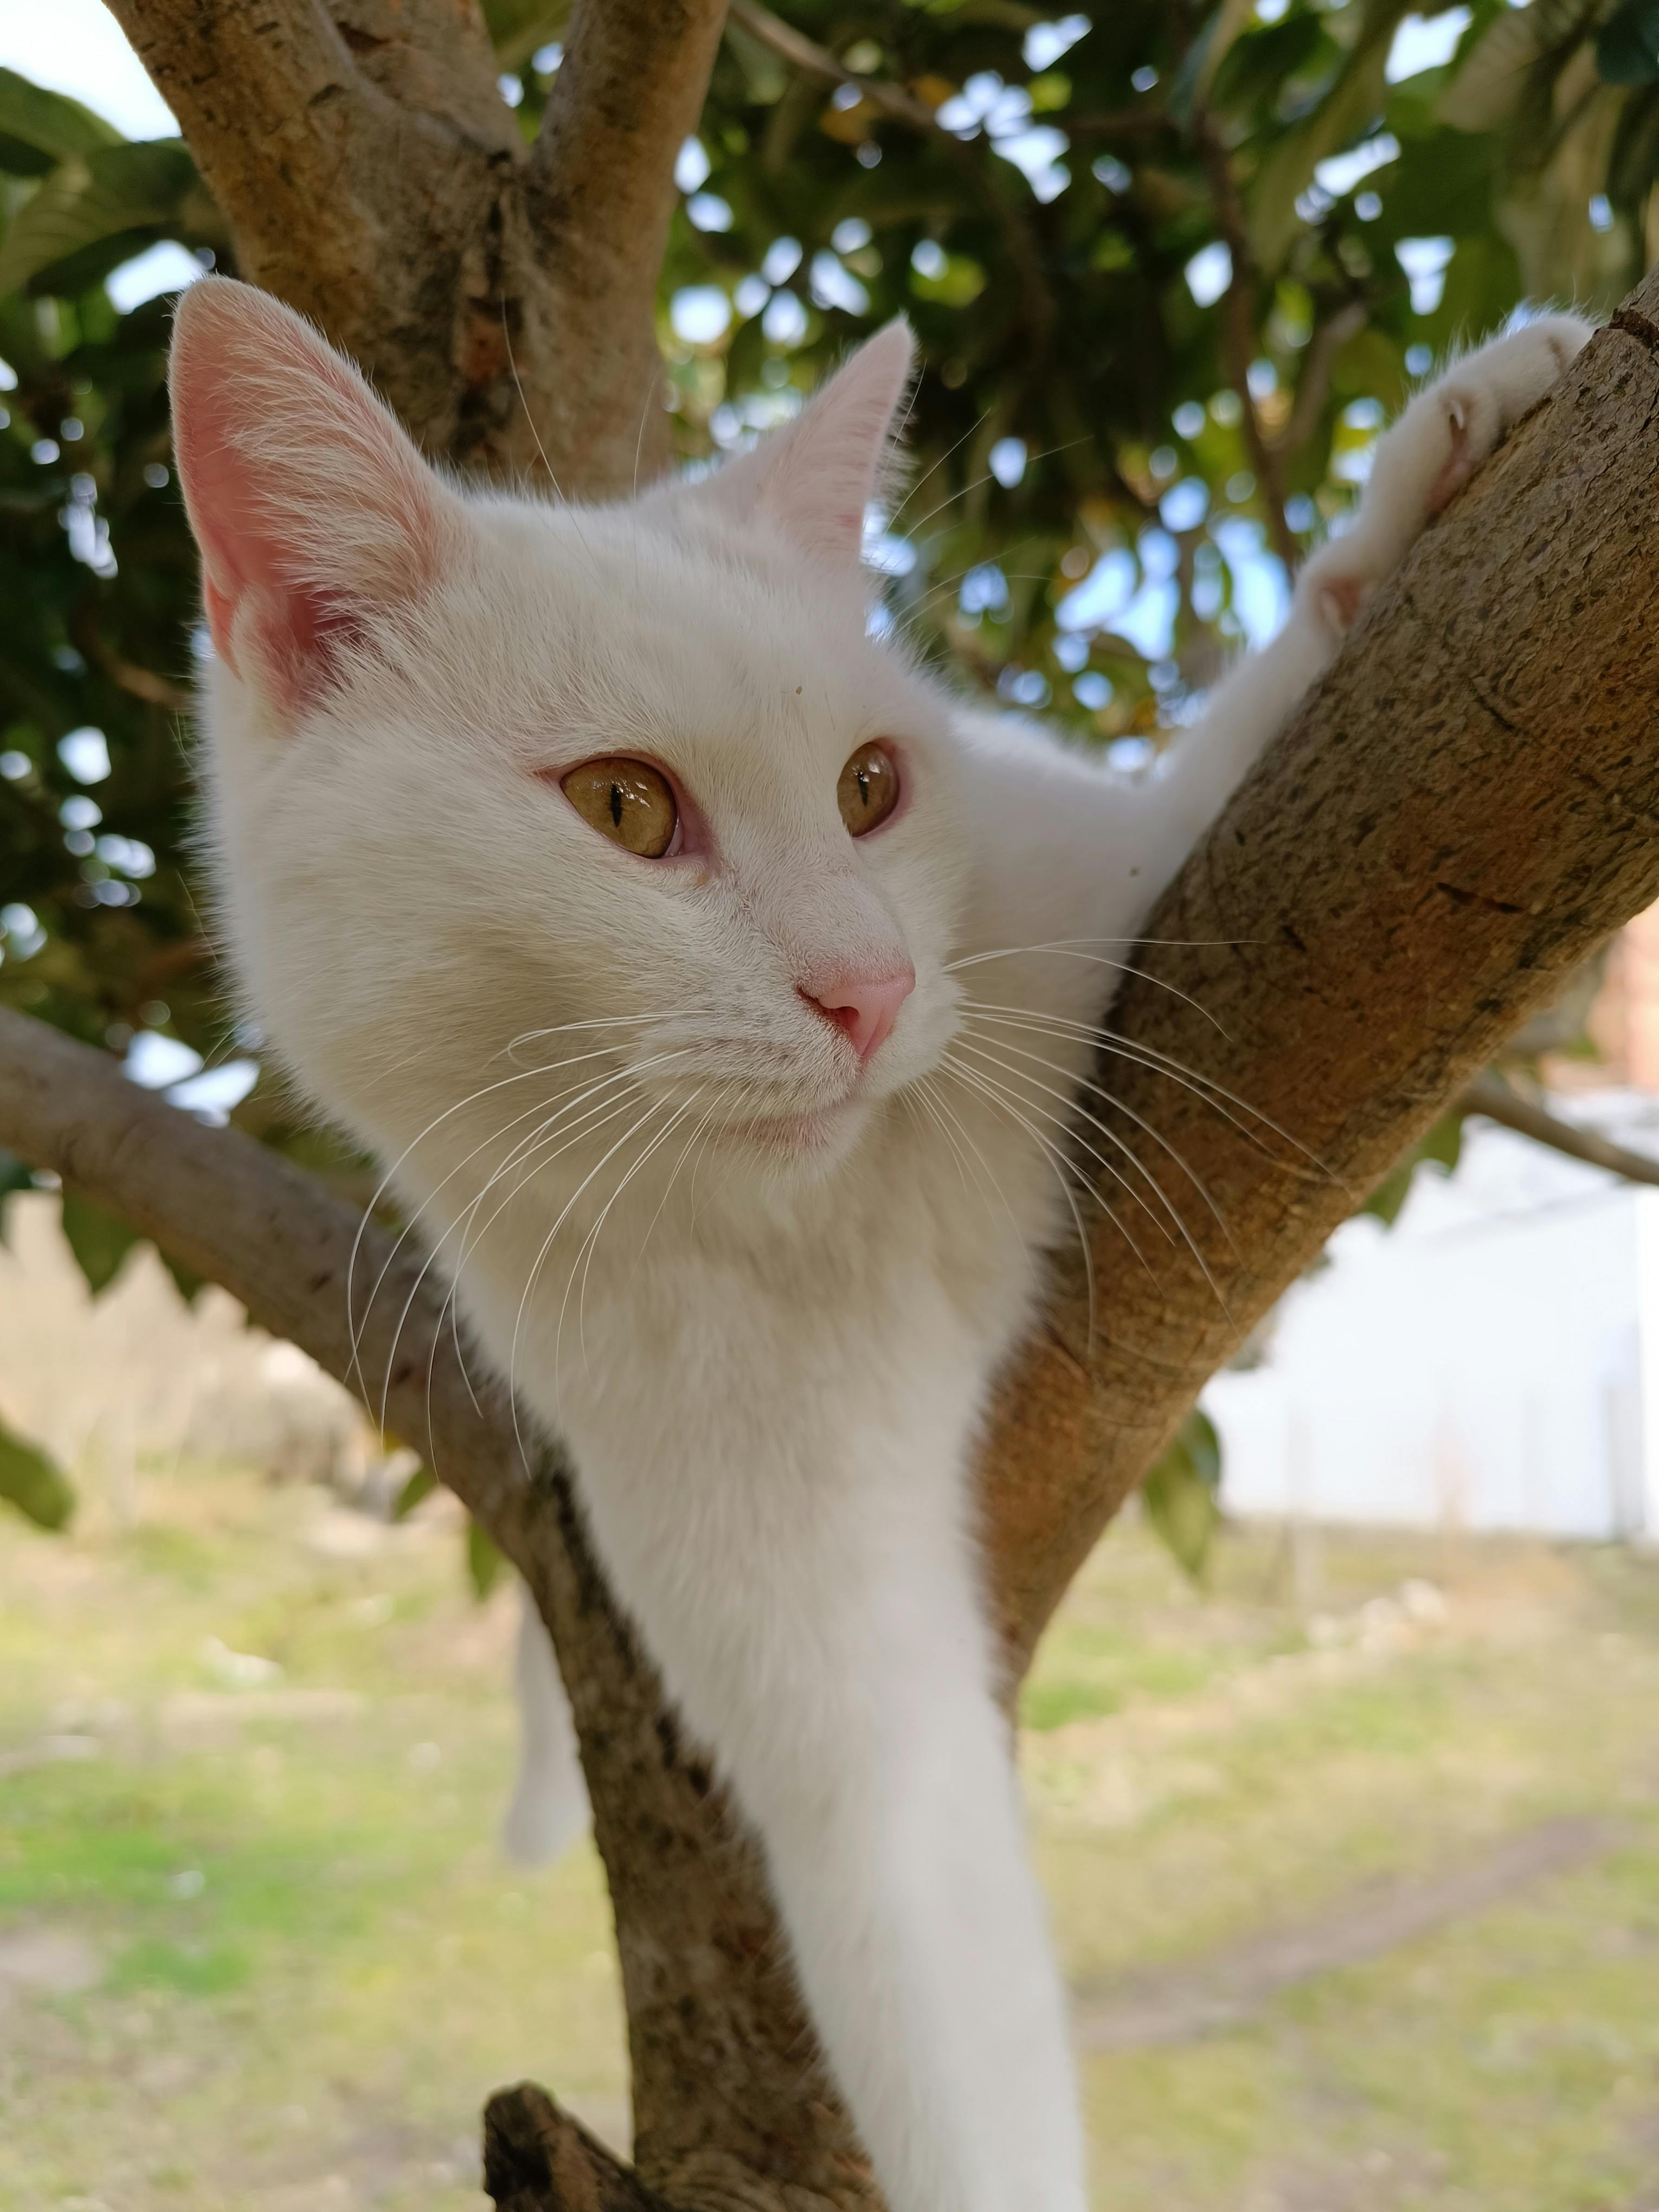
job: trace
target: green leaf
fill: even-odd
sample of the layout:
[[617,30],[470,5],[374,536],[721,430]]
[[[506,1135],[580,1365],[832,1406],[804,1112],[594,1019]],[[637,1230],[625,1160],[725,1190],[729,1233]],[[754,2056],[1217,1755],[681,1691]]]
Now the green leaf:
[[1249,222],[1252,241],[1263,268],[1277,271],[1302,225],[1294,204],[1312,179],[1316,164],[1353,143],[1381,117],[1387,96],[1386,63],[1395,29],[1409,9],[1409,0],[1374,0],[1364,11],[1364,26],[1355,47],[1322,101],[1278,145],[1262,164],[1249,197]]
[[392,1509],[392,1519],[395,1522],[404,1520],[437,1487],[436,1480],[426,1466],[416,1467],[405,1481]]
[[186,1306],[192,1306],[207,1285],[207,1279],[158,1248],[158,1255]]
[[5,1224],[7,1200],[16,1193],[33,1187],[33,1173],[27,1164],[9,1152],[0,1151],[0,1244],[6,1242]]
[[484,0],[484,17],[496,58],[506,70],[518,70],[541,46],[563,35],[571,11],[570,0]]
[[93,1294],[96,1297],[113,1281],[131,1249],[139,1241],[138,1234],[121,1218],[74,1192],[65,1191],[62,1201],[62,1224],[67,1243]]
[[466,1540],[466,1557],[468,1574],[476,1596],[481,1601],[488,1598],[498,1582],[506,1565],[506,1561],[486,1531],[476,1520],[469,1520]]
[[1449,1175],[1455,1169],[1461,1155],[1463,1122],[1462,1113],[1454,1112],[1443,1116],[1401,1159],[1358,1210],[1373,1216],[1390,1227],[1401,1212],[1418,1166],[1430,1164]]
[[104,148],[123,144],[121,134],[104,119],[74,100],[38,86],[9,69],[0,68],[0,132],[58,161],[88,156]]
[[1659,0],[1625,0],[1603,27],[1595,43],[1595,59],[1598,73],[1606,82],[1625,86],[1644,85],[1659,82]]
[[116,144],[66,160],[39,185],[15,215],[0,248],[0,296],[20,289],[60,262],[100,241],[131,233],[172,228],[191,229],[199,182],[194,163],[181,140]]
[[0,1498],[11,1504],[38,1527],[56,1532],[66,1528],[76,1504],[74,1491],[53,1461],[41,1449],[23,1441],[0,1424]]
[[1221,1444],[1212,1423],[1196,1407],[1188,1416],[1175,1440],[1143,1480],[1142,1496],[1152,1524],[1178,1565],[1195,1582],[1203,1578],[1212,1543],[1221,1517],[1218,1498],[1221,1474]]

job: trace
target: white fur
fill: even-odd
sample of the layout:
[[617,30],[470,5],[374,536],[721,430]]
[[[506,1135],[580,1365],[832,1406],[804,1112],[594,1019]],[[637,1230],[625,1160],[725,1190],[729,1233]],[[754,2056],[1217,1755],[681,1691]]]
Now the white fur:
[[[222,912],[249,1001],[304,1087],[381,1153],[487,1352],[572,1447],[596,1546],[684,1711],[758,1827],[807,1999],[894,2212],[1083,2212],[1085,2181],[1063,2003],[1026,1851],[975,1544],[969,1468],[988,1382],[1034,1311],[1043,1253],[1072,1224],[1041,1134],[1058,1141],[1091,1042],[1124,942],[1421,523],[1461,437],[1477,460],[1583,336],[1558,318],[1468,360],[1385,440],[1355,528],[1310,562],[1284,634],[1218,687],[1210,713],[1145,780],[1128,782],[1030,730],[967,712],[899,651],[869,638],[846,519],[874,473],[909,356],[884,333],[770,453],[708,486],[602,511],[441,491],[436,581],[388,609],[384,545],[368,565],[369,612],[308,689],[216,665],[206,684],[207,772]],[[249,568],[266,628],[283,619],[270,585],[388,506],[361,476],[390,425],[311,452],[315,342],[300,325],[237,350],[238,303],[216,287],[185,329],[279,545]],[[694,799],[707,849],[653,865],[611,848],[563,800],[556,775],[599,753],[647,754]],[[836,963],[910,959],[916,989],[864,1074],[799,988]],[[856,844],[836,814],[836,777],[855,744],[890,739],[906,781],[901,812]],[[566,1759],[550,1674],[528,1656],[531,1750]],[[556,1773],[530,1774],[513,1823],[526,1844],[548,1809],[566,1823]],[[814,1142],[769,1148],[736,1125],[823,1113]],[[180,429],[193,512],[226,496],[207,455],[191,471],[189,404]],[[1006,1088],[1002,1103],[943,1064],[948,1055]],[[994,1002],[1025,1030],[970,1015],[966,1001]],[[260,409],[276,404],[283,434],[262,442]]]

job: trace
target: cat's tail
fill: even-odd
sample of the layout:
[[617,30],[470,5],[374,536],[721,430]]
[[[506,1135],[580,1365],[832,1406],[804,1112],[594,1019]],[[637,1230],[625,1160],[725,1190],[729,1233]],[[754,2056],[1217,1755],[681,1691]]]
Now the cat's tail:
[[515,1792],[501,1828],[501,1845],[508,1856],[520,1864],[542,1865],[559,1856],[585,1828],[591,1815],[568,1703],[550,1639],[528,1589],[521,1593],[521,1611],[515,1666],[521,1733],[520,1761]]

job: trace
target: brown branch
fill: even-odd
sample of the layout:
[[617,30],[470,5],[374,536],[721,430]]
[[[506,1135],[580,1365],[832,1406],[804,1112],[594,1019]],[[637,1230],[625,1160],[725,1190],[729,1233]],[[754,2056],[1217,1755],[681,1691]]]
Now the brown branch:
[[524,242],[517,185],[525,151],[514,119],[496,91],[490,54],[465,8],[434,0],[394,10],[388,0],[266,0],[253,7],[215,0],[112,0],[116,15],[179,121],[202,173],[232,228],[240,271],[312,317],[374,378],[410,429],[434,453],[471,464],[479,458],[482,414],[501,437],[514,405],[504,366],[476,344],[474,299],[491,293],[491,266]]
[[1457,1104],[1464,1113],[1480,1115],[1565,1156],[1607,1170],[1628,1182],[1659,1186],[1659,1161],[1565,1121],[1513,1091],[1500,1077],[1485,1073],[1466,1089]]
[[574,13],[531,167],[529,215],[550,288],[540,330],[527,329],[526,358],[538,366],[536,420],[562,476],[579,457],[584,488],[596,493],[625,493],[641,458],[647,478],[667,460],[664,410],[653,404],[659,367],[654,326],[655,295],[676,197],[673,170],[681,144],[696,128],[726,18],[725,0],[581,0]]
[[1322,416],[1328,394],[1335,358],[1344,344],[1364,328],[1369,317],[1364,303],[1352,300],[1316,327],[1310,342],[1291,412],[1283,430],[1270,444],[1276,459],[1292,459],[1313,435]]
[[943,133],[933,109],[902,87],[850,70],[830,52],[790,26],[757,0],[729,0],[729,17],[796,70],[827,83],[845,85],[856,90],[866,103],[887,118],[921,134]]
[[880,114],[910,129],[933,137],[979,195],[988,215],[1002,234],[1010,273],[1019,291],[1030,344],[1023,367],[1026,381],[1039,379],[1055,318],[1055,306],[1045,277],[1040,240],[1021,211],[1012,205],[984,156],[994,153],[994,143],[982,134],[965,140],[939,125],[933,111],[900,86],[849,70],[831,53],[789,26],[756,0],[729,0],[729,16],[800,72],[825,82],[849,85]]
[[[161,1241],[174,1259],[232,1292],[260,1325],[300,1346],[425,1457],[526,1578],[553,1635],[578,1727],[595,1826],[615,1905],[633,2063],[636,2158],[644,2183],[673,2201],[732,2201],[763,2212],[880,2212],[865,2160],[816,2062],[811,2033],[796,1998],[755,1845],[695,1746],[684,1740],[650,1662],[615,1609],[589,1547],[563,1457],[514,1411],[503,1385],[476,1364],[470,1386],[423,1254],[332,1196],[316,1179],[234,1130],[213,1130],[126,1079],[118,1063],[28,1017],[0,1007],[0,1143]],[[577,2191],[585,2139],[561,2123],[560,2195],[526,2200],[545,2212],[647,2202]],[[787,2203],[769,2191],[781,2177],[796,2189]]]
[[176,114],[234,237],[240,271],[309,315],[375,380],[408,427],[432,454],[487,472],[550,471],[566,492],[613,495],[667,458],[661,415],[650,403],[659,368],[653,316],[680,143],[696,125],[724,20],[723,0],[577,0],[539,142],[532,152],[497,88],[495,64],[476,8],[446,0],[113,0],[118,16]]
[[[1405,1148],[1611,933],[1659,895],[1659,674],[1648,643],[1659,620],[1659,569],[1650,521],[1659,484],[1659,359],[1628,325],[1601,331],[1545,403],[1424,538],[1151,916],[1140,963],[1155,981],[1127,980],[1111,1019],[1138,1050],[1219,1082],[1261,1116],[1250,1145],[1200,1097],[1146,1066],[1105,1055],[1097,1079],[1123,1105],[1122,1142],[1181,1206],[1209,1277],[1182,1251],[1160,1260],[1157,1282],[1123,1260],[1107,1224],[1094,1238],[1094,1337],[1085,1277],[1075,1254],[1056,1260],[1048,1327],[1006,1378],[986,1464],[986,1506],[1005,1619],[1017,1664],[1110,1514],[1174,1429],[1199,1389]],[[1650,278],[1629,305],[1638,321],[1659,310],[1659,278]],[[1193,1182],[1126,1116],[1152,1121]]]
[[1211,182],[1218,226],[1230,252],[1231,278],[1222,301],[1223,349],[1229,381],[1240,403],[1245,442],[1266,507],[1271,541],[1288,574],[1295,570],[1299,553],[1285,516],[1284,477],[1279,452],[1268,441],[1249,381],[1249,372],[1257,349],[1256,299],[1261,277],[1250,244],[1247,222],[1226,144],[1217,119],[1201,105],[1194,112],[1193,126]]
[[535,2084],[525,2083],[492,2095],[484,2110],[484,2188],[500,2212],[669,2212],[669,2208]]

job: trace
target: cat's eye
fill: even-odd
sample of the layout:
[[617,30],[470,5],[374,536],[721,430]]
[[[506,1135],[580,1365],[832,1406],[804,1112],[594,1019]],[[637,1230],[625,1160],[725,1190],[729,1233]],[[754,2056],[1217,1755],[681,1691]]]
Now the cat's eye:
[[678,808],[669,782],[656,768],[636,759],[617,757],[586,761],[562,778],[562,789],[579,814],[594,829],[630,854],[649,859],[664,857],[673,847],[678,828]]
[[837,787],[837,798],[842,817],[851,836],[863,836],[887,819],[897,804],[900,790],[898,772],[891,757],[880,744],[872,742],[861,746],[848,758],[841,773]]

